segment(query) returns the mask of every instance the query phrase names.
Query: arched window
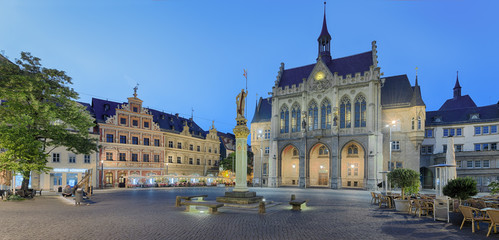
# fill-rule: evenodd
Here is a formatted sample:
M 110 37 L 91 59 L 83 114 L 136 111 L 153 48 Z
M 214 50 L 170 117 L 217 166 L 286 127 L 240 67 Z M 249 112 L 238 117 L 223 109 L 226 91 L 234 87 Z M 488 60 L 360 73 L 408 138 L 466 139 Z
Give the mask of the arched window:
M 411 130 L 414 130 L 415 128 L 415 120 L 413 117 L 411 120 Z
M 350 100 L 348 97 L 344 97 L 341 101 L 340 108 L 340 128 L 350 128 L 351 126 L 351 105 Z
M 355 99 L 355 127 L 366 127 L 366 101 L 364 96 L 360 95 Z
M 328 149 L 324 146 L 321 146 L 319 149 L 319 155 L 324 156 L 324 155 L 328 155 L 329 153 Z
M 422 120 L 420 116 L 418 118 L 418 124 L 417 122 L 418 125 L 417 126 L 418 130 L 421 130 L 422 124 Z
M 324 129 L 330 129 L 331 127 L 332 118 L 331 115 L 331 105 L 329 101 L 327 100 L 325 100 L 321 105 L 321 128 Z
M 295 147 L 293 150 L 293 156 L 298 156 L 298 151 Z
M 107 172 L 105 175 L 105 183 L 108 184 L 113 184 L 113 173 L 111 172 Z
M 281 109 L 281 116 L 280 132 L 283 133 L 288 133 L 289 131 L 289 111 L 287 107 L 285 106 L 284 105 Z
M 301 111 L 300 106 L 296 105 L 295 104 L 292 108 L 292 115 L 291 124 L 292 132 L 300 132 L 301 130 Z
M 314 102 L 316 101 L 312 101 L 309 106 L 309 113 L 308 118 L 309 130 L 319 129 L 318 128 L 318 108 L 316 103 Z
M 348 155 L 358 155 L 358 150 L 357 146 L 352 144 L 352 146 L 351 144 L 348 148 Z

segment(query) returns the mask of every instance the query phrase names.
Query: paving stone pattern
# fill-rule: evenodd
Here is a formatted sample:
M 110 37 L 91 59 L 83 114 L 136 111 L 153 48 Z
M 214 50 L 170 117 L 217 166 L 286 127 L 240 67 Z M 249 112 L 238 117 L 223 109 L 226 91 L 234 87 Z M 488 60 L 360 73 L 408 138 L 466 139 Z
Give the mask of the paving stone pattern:
M 249 189 L 266 198 L 283 204 L 268 208 L 266 214 L 258 214 L 258 209 L 238 209 L 221 207 L 218 214 L 184 212 L 184 207 L 174 208 L 176 195 L 191 195 L 208 194 L 206 200 L 214 201 L 217 196 L 222 196 L 227 188 L 210 188 L 172 188 L 96 190 L 89 205 L 74 206 L 70 199 L 63 200 L 61 196 L 53 194 L 38 196 L 34 199 L 17 202 L 0 202 L 0 239 L 380 239 L 486 239 L 487 224 L 481 224 L 481 230 L 471 234 L 471 225 L 467 224 L 462 231 L 456 226 L 442 222 L 435 222 L 429 217 L 417 217 L 370 205 L 370 192 L 351 190 L 311 189 L 281 188 L 277 189 L 255 188 Z M 291 207 L 288 203 L 291 194 L 295 194 L 297 199 L 309 199 L 308 206 L 300 212 L 290 211 Z M 499 234 L 493 234 L 490 239 L 499 239 Z

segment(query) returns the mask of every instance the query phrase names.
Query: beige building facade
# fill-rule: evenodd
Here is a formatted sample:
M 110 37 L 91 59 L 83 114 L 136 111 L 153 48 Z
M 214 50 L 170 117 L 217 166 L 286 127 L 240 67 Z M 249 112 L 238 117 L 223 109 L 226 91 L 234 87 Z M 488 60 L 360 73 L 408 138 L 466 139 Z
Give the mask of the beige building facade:
M 323 27 L 318 39 L 318 57 L 316 63 L 289 69 L 282 63 L 272 91 L 272 97 L 259 100 L 251 126 L 252 144 L 255 154 L 255 177 L 260 167 L 262 172 L 268 172 L 267 182 L 266 186 L 273 187 L 285 186 L 310 187 L 375 189 L 382 180 L 381 172 L 396 168 L 404 168 L 419 169 L 419 150 L 424 134 L 425 107 L 417 81 L 413 87 L 405 75 L 382 77 L 381 69 L 378 65 L 376 42 L 372 42 L 370 51 L 336 59 L 331 58 L 330 36 L 327 29 L 326 20 L 324 15 Z M 259 147 L 265 148 L 269 145 L 269 154 L 261 156 L 258 152 Z M 259 137 L 260 130 L 270 130 L 269 139 Z

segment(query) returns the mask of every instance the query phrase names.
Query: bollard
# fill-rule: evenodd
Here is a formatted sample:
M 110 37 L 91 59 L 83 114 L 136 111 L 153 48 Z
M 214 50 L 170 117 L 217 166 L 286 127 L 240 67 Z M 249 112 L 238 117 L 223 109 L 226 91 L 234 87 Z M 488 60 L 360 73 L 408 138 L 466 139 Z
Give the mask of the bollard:
M 295 200 L 296 198 L 294 194 L 292 194 L 291 197 L 291 201 Z
M 181 196 L 176 196 L 176 200 L 175 207 L 180 207 L 181 205 Z
M 265 202 L 264 201 L 260 201 L 259 206 L 259 214 L 261 214 L 266 213 L 265 204 Z

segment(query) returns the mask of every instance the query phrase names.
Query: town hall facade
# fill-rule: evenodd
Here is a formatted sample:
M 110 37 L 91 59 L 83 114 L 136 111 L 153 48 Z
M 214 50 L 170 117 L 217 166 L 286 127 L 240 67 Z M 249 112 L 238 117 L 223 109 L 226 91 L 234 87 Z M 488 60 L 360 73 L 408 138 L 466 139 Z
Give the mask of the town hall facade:
M 315 63 L 299 67 L 286 69 L 284 63 L 281 64 L 271 97 L 259 100 L 251 126 L 251 144 L 254 150 L 260 148 L 263 154 L 255 154 L 254 169 L 254 179 L 263 186 L 274 187 L 287 186 L 310 187 L 374 189 L 382 180 L 382 172 L 399 168 L 409 168 L 418 171 L 420 166 L 419 155 L 420 147 L 424 137 L 425 107 L 416 78 L 415 85 L 411 85 L 406 75 L 383 77 L 377 59 L 377 46 L 374 40 L 369 51 L 345 57 L 332 59 L 331 37 L 327 29 L 325 14 L 322 29 L 318 39 L 318 56 Z

